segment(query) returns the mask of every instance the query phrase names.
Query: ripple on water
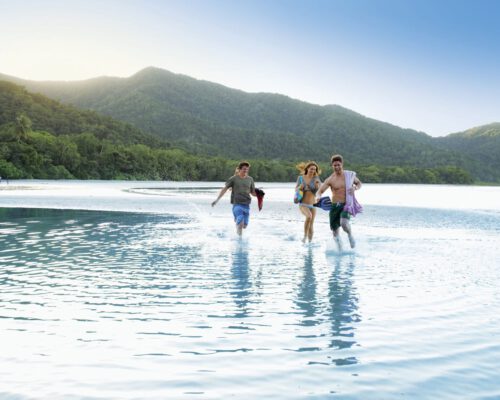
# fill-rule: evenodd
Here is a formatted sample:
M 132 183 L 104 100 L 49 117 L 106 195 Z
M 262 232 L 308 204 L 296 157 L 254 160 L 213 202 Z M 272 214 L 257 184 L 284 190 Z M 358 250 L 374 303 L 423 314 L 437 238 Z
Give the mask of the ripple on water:
M 367 209 L 368 216 L 353 222 L 358 242 L 356 250 L 335 251 L 324 214 L 318 217 L 315 243 L 302 246 L 299 218 L 266 218 L 255 215 L 243 241 L 235 238 L 231 218 L 194 212 L 186 215 L 47 210 L 2 210 L 2 214 L 9 222 L 0 224 L 0 322 L 3 332 L 0 372 L 8 390 L 0 396 L 24 398 L 223 398 L 237 395 L 242 398 L 401 398 L 458 398 L 465 393 L 476 399 L 498 396 L 500 388 L 495 375 L 498 370 L 500 322 L 496 312 L 500 299 L 496 283 L 500 273 L 496 267 L 498 231 L 487 215 L 394 208 Z M 402 225 L 391 226 L 389 216 Z M 461 229 L 464 220 L 472 229 Z

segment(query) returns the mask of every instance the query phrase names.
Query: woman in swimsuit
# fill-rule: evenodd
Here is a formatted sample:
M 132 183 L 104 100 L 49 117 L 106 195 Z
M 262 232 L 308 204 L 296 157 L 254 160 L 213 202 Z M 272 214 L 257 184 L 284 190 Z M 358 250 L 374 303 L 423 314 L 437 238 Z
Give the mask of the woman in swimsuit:
M 319 177 L 321 171 L 316 162 L 311 161 L 301 163 L 296 166 L 301 173 L 297 179 L 296 190 L 298 189 L 303 192 L 303 197 L 299 204 L 299 209 L 305 217 L 304 228 L 304 236 L 302 240 L 305 244 L 307 238 L 311 243 L 314 231 L 313 228 L 314 221 L 316 214 L 316 209 L 314 206 L 316 193 L 321 185 L 321 181 Z

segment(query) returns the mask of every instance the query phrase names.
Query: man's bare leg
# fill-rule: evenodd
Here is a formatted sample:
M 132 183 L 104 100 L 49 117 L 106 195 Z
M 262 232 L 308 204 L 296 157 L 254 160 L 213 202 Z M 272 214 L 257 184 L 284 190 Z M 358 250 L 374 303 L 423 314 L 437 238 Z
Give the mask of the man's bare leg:
M 343 229 L 348 235 L 349 240 L 351 248 L 354 248 L 356 244 L 355 240 L 352 234 L 351 227 L 348 219 L 344 218 L 341 218 L 341 225 Z
M 242 231 L 244 227 L 244 223 L 242 221 L 241 223 L 237 225 L 237 232 L 238 236 L 242 236 Z
M 343 250 L 341 241 L 339 233 L 339 229 L 336 229 L 333 233 L 334 240 L 337 245 L 338 251 L 341 252 Z

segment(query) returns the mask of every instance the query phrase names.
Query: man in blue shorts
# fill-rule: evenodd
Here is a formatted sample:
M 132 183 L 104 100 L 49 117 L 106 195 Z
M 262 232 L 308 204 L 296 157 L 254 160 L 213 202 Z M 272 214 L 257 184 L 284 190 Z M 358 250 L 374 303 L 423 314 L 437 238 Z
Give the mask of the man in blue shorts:
M 233 206 L 233 214 L 237 229 L 237 233 L 240 237 L 242 234 L 242 230 L 248 226 L 249 220 L 251 197 L 250 195 L 256 196 L 254 180 L 248 174 L 251 165 L 247 161 L 242 161 L 238 166 L 236 174 L 229 178 L 220 192 L 216 200 L 212 203 L 212 207 L 214 207 L 227 190 L 231 188 L 231 203 Z

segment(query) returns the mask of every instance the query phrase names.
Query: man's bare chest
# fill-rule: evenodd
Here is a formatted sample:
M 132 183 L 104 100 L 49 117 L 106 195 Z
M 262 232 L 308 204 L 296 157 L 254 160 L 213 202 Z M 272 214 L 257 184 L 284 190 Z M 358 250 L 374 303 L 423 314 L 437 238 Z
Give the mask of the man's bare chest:
M 332 177 L 331 182 L 332 189 L 337 191 L 341 190 L 345 190 L 345 179 L 343 175 L 341 176 L 336 176 Z

